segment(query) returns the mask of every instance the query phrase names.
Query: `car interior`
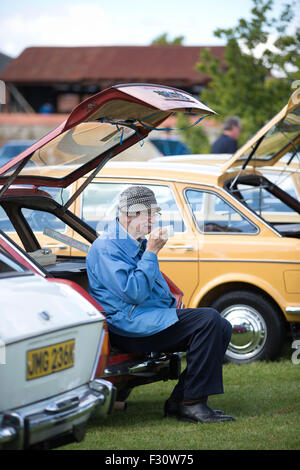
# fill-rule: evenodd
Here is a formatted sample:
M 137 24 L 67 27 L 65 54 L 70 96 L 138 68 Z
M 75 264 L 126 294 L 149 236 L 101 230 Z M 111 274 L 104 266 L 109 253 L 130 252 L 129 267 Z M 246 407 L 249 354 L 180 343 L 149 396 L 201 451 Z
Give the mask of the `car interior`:
M 287 237 L 300 238 L 300 202 L 294 197 L 281 189 L 276 185 L 265 177 L 261 175 L 250 174 L 252 175 L 241 175 L 237 178 L 228 180 L 224 185 L 225 189 L 237 198 L 248 208 L 261 218 L 270 224 L 281 235 Z

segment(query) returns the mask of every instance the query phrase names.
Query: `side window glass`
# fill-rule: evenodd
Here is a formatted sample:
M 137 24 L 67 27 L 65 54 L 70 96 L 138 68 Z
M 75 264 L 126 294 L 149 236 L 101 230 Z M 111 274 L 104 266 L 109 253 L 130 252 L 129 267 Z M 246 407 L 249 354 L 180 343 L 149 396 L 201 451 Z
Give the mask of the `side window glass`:
M 195 190 L 186 190 L 186 197 L 191 211 L 194 217 L 196 225 L 201 232 L 208 233 L 256 233 L 257 229 L 254 224 L 236 210 L 217 194 L 211 192 Z
M 57 231 L 61 233 L 64 233 L 66 229 L 66 224 L 53 214 L 45 211 L 35 210 L 24 208 L 22 208 L 21 211 L 33 232 L 43 233 L 44 228 L 49 228 Z
M 26 208 L 22 208 L 21 211 L 31 228 L 33 232 L 43 233 L 44 228 L 49 228 L 57 231 L 63 234 L 66 230 L 66 224 L 53 214 L 49 212 Z M 64 204 L 68 199 L 70 195 L 70 188 L 62 189 L 59 188 L 43 187 L 38 188 L 48 193 L 52 198 L 60 204 Z
M 129 185 L 116 183 L 103 183 L 91 182 L 85 189 L 82 194 L 81 217 L 86 223 L 99 232 L 103 231 L 108 223 L 114 219 L 117 213 L 118 195 Z
M 81 216 L 83 220 L 99 232 L 103 231 L 108 223 L 116 217 L 119 195 L 120 193 L 132 184 L 94 182 L 89 184 L 82 194 L 82 201 Z M 161 208 L 161 218 L 158 224 L 162 226 L 173 225 L 175 232 L 183 232 L 185 229 L 185 225 L 171 190 L 168 186 L 152 185 L 146 185 L 155 193 L 158 204 Z
M 3 232 L 8 233 L 14 233 L 16 232 L 14 227 L 7 215 L 4 209 L 0 206 L 0 228 Z

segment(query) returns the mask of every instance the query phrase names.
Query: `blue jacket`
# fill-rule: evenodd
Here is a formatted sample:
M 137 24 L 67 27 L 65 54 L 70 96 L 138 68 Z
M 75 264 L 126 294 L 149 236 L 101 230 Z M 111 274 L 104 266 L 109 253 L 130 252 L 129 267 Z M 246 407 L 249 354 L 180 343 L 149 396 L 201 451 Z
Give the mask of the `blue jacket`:
M 167 284 L 160 271 L 157 257 L 155 253 L 145 250 L 146 240 L 140 243 L 129 235 L 125 229 L 115 219 L 92 245 L 87 256 L 87 270 L 91 295 L 104 308 L 109 326 L 111 331 L 122 336 L 137 337 L 150 336 L 167 328 L 178 321 L 176 310 L 176 299 L 171 293 Z

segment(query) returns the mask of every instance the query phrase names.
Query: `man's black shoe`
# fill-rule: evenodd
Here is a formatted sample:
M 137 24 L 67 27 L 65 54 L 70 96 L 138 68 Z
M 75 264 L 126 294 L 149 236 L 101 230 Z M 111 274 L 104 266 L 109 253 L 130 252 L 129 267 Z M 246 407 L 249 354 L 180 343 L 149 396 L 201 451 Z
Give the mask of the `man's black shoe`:
M 164 405 L 164 416 L 167 417 L 178 417 L 179 413 L 179 405 L 180 403 L 174 400 L 167 399 Z
M 235 419 L 231 416 L 216 413 L 204 403 L 200 402 L 192 405 L 185 405 L 181 403 L 179 405 L 179 414 L 178 416 L 179 420 L 184 421 L 195 423 L 212 423 L 230 421 L 235 421 Z
M 167 417 L 179 417 L 180 413 L 179 408 L 180 402 L 173 400 L 169 399 L 165 401 L 164 408 L 164 416 Z M 223 415 L 225 413 L 221 410 L 212 410 L 215 414 L 219 415 Z

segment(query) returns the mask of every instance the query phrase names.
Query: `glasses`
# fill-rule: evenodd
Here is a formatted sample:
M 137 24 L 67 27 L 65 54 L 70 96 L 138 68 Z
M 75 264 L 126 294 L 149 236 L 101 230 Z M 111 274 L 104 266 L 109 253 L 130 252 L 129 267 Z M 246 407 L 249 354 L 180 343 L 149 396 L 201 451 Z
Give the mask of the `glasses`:
M 161 213 L 157 211 L 153 211 L 149 210 L 147 211 L 143 211 L 137 212 L 133 214 L 127 214 L 129 218 L 130 217 L 135 217 L 133 218 L 140 217 L 146 219 L 155 218 L 155 220 L 159 220 L 161 216 Z

